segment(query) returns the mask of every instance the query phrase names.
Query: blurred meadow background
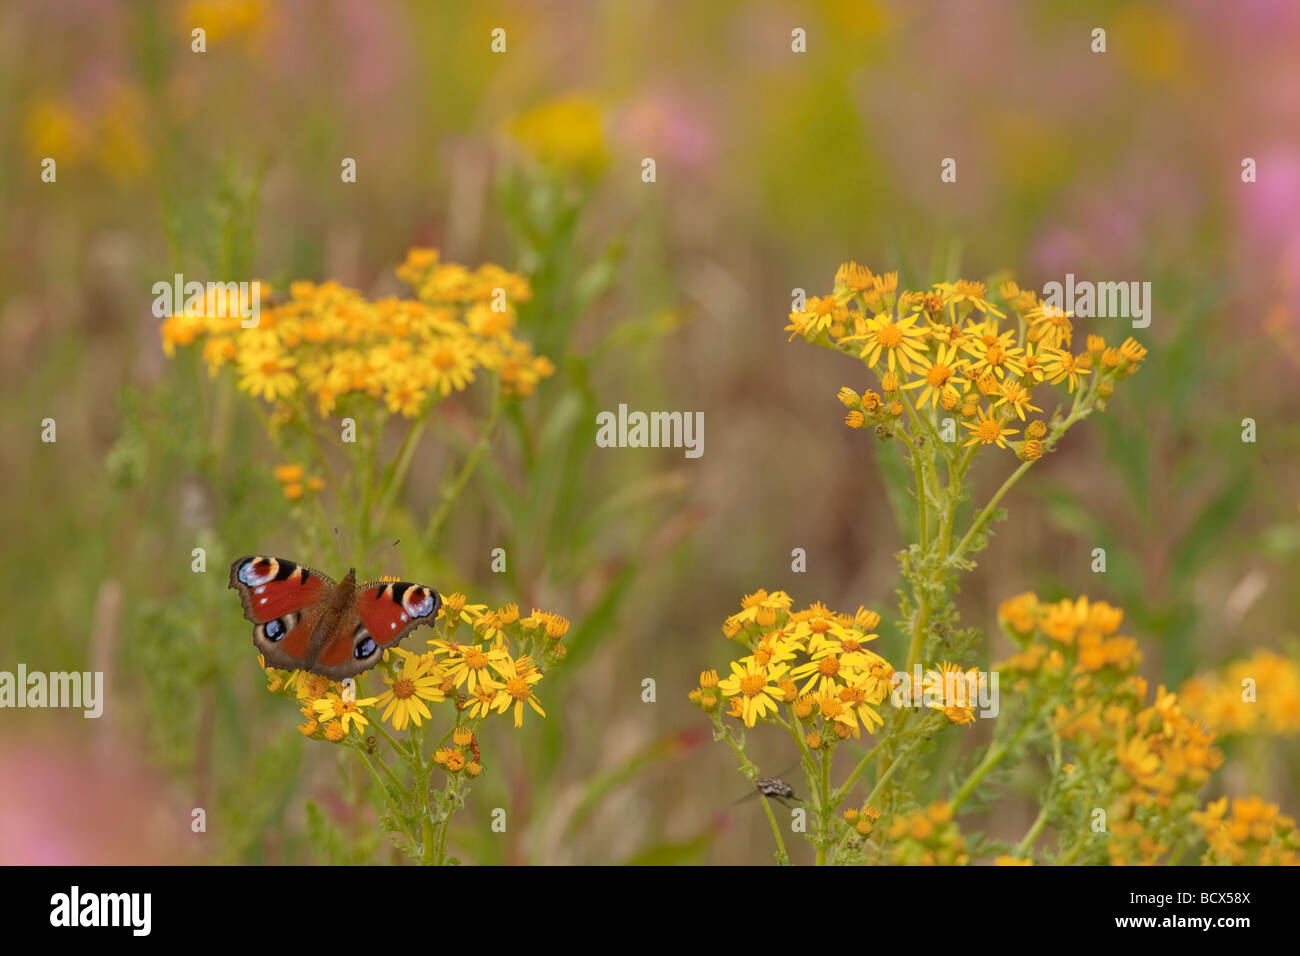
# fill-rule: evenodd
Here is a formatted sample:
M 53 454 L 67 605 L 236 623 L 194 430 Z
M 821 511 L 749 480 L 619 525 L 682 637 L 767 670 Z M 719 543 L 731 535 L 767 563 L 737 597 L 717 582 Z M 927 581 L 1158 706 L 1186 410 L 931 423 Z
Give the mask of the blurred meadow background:
M 389 573 L 486 603 L 548 608 L 572 620 L 566 661 L 539 689 L 549 716 L 485 733 L 489 764 L 451 836 L 458 858 L 471 863 L 770 863 L 768 825 L 702 715 L 686 700 L 701 667 L 727 661 L 718 624 L 758 587 L 787 589 L 797 602 L 880 608 L 883 647 L 903 645 L 891 616 L 901 541 L 870 435 L 843 428 L 839 386 L 864 387 L 835 357 L 785 341 L 792 289 L 824 294 L 843 260 L 901 272 L 904 285 L 1013 272 L 1024 289 L 1075 277 L 1152 282 L 1152 325 L 1084 319 L 1109 339 L 1134 334 L 1150 353 L 1142 374 L 1006 498 L 1008 512 L 959 599 L 964 622 L 985 629 L 993 660 L 1011 650 L 994 625 L 998 603 L 1028 589 L 1048 600 L 1081 593 L 1123 607 L 1149 681 L 1175 687 L 1263 648 L 1296 659 L 1300 552 L 1300 8 L 1288 0 L 1035 2 L 414 3 L 385 0 L 138 2 L 67 0 L 0 6 L 0 363 L 0 533 L 5 538 L 0 670 L 104 670 L 109 694 L 100 721 L 59 710 L 0 712 L 0 862 L 382 862 L 393 858 L 342 754 L 295 731 L 296 714 L 269 695 L 225 568 L 240 554 L 271 553 L 344 575 L 328 523 L 344 524 L 343 488 L 324 487 L 313 531 L 272 470 L 289 462 L 265 439 L 256 402 L 211 378 L 192 351 L 165 356 L 151 286 L 171 278 L 337 282 L 370 298 L 408 294 L 393 272 L 417 246 L 473 268 L 488 262 L 529 278 L 533 296 L 518 306 L 518 331 L 556 370 L 507 412 L 434 536 L 423 532 L 476 443 L 490 397 L 471 388 L 438 403 L 412 456 L 395 518 L 353 562 L 365 580 Z M 1300 811 L 1300 699 L 1291 720 L 1221 737 L 1229 763 L 1211 786 Z M 704 412 L 704 451 L 596 448 L 595 413 L 618 407 Z M 1035 813 L 1029 776 L 1023 816 L 985 822 L 992 832 L 1022 833 Z M 488 828 L 496 806 L 510 808 L 506 835 Z M 207 809 L 207 833 L 190 833 L 191 808 Z M 943 158 L 957 158 L 957 183 L 939 181 Z M 42 158 L 57 158 L 57 182 L 41 181 Z M 1090 571 L 1094 547 L 1107 549 L 1107 573 Z M 794 547 L 807 549 L 807 573 L 791 572 Z M 42 419 L 57 420 L 57 443 L 41 442 Z M 491 572 L 492 549 L 506 549 L 508 572 Z M 191 572 L 193 548 L 206 548 L 207 573 Z M 791 52 L 793 28 L 807 30 L 807 53 Z M 1107 30 L 1107 53 L 1090 52 L 1095 27 Z M 356 183 L 340 181 L 342 159 L 356 159 Z M 1258 182 L 1242 183 L 1243 158 L 1257 161 Z M 207 52 L 191 52 L 193 28 L 206 29 Z M 1257 422 L 1258 442 L 1242 443 L 1242 419 Z M 656 159 L 657 182 L 642 182 L 643 157 Z M 402 433 L 387 432 L 381 453 L 392 459 Z M 975 476 L 980 500 L 1002 476 Z M 968 753 L 987 731 L 964 732 Z

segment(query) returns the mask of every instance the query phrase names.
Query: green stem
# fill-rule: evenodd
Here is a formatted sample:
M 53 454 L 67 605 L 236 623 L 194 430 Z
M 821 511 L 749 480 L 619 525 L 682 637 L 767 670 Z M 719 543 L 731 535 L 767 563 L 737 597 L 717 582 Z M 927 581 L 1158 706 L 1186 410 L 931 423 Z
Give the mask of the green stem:
M 402 829 L 408 840 L 414 845 L 414 836 L 407 827 L 399 808 L 394 805 L 389 797 L 388 792 L 376 771 L 369 757 L 364 752 L 358 751 L 392 814 L 394 819 Z M 401 784 L 395 780 L 400 789 Z
M 906 662 L 905 672 L 910 676 L 919 656 L 922 646 L 925 629 L 928 623 L 930 609 L 928 592 L 923 588 L 919 588 L 917 608 L 913 616 L 913 624 Z
M 383 726 L 382 722 L 377 720 L 372 724 L 379 733 L 390 745 L 398 754 L 410 754 L 392 735 L 391 736 Z
M 882 740 L 876 743 L 861 759 L 855 767 L 831 796 L 831 810 L 836 809 L 843 800 L 879 750 L 886 742 Z
M 874 803 L 880 793 L 912 748 L 907 746 L 894 760 L 877 781 L 874 787 L 863 803 L 869 805 Z
M 743 743 L 737 740 L 731 728 L 723 722 L 720 717 L 714 715 L 713 720 L 717 733 L 717 737 L 726 741 L 741 761 L 741 773 L 751 782 L 758 776 L 758 768 L 747 756 Z M 777 845 L 777 857 L 778 865 L 789 865 L 790 862 L 778 824 L 766 796 L 759 793 Z
M 980 764 L 966 780 L 950 802 L 951 806 L 954 811 L 968 798 L 990 770 L 1000 763 L 1030 729 L 1032 723 L 1026 719 L 1014 733 L 1008 742 L 991 744 Z
M 911 451 L 916 486 L 920 542 L 923 553 L 928 548 L 929 541 L 928 530 L 928 497 L 921 457 L 915 448 Z
M 376 762 L 381 770 L 382 769 L 392 782 L 396 786 L 400 789 L 404 789 L 402 782 L 396 775 L 392 769 L 388 767 L 386 763 L 381 759 L 377 759 Z
M 444 792 L 444 801 L 446 805 L 445 815 L 438 829 L 437 854 L 436 859 L 437 865 L 443 865 L 446 855 L 446 840 L 451 820 L 456 808 L 459 797 L 460 777 L 454 775 Z
M 1045 805 L 1040 811 L 1033 824 L 1015 849 L 1015 856 L 1023 858 L 1028 854 L 1037 838 L 1046 825 L 1048 816 L 1048 809 Z
M 786 866 L 790 864 L 788 853 L 785 846 L 778 822 L 772 810 L 770 802 L 766 796 L 760 792 L 759 797 L 769 821 L 777 846 L 777 857 L 778 865 Z
M 777 715 L 773 718 L 790 733 L 800 751 L 802 764 L 810 794 L 816 794 L 816 761 L 807 745 L 805 732 L 802 723 L 794 713 L 793 704 L 789 705 L 791 718 L 790 722 L 786 722 Z
M 986 506 L 976 518 L 949 558 L 949 562 L 959 560 L 965 553 L 974 535 L 985 525 L 1000 501 L 1034 463 L 1033 461 L 1024 461 L 1003 483 Z
M 1086 843 L 1086 839 L 1081 839 L 1067 855 L 1056 860 L 1054 865 L 1068 865 L 1084 850 Z
M 426 787 L 426 793 L 423 800 L 424 810 L 421 821 L 423 852 L 423 865 L 440 865 L 441 861 L 439 857 L 435 856 L 436 846 L 437 828 L 433 821 Z
M 503 406 L 503 402 L 499 395 L 494 401 L 492 410 L 489 417 L 483 425 L 476 443 L 453 482 L 449 485 L 444 485 L 440 503 L 430 519 L 426 533 L 426 538 L 430 546 L 436 545 L 443 524 L 457 498 L 472 475 L 489 446 Z
M 758 768 L 748 757 L 745 752 L 743 743 L 737 740 L 731 728 L 725 724 L 715 715 L 714 722 L 721 738 L 727 742 L 742 762 L 741 772 L 750 783 L 758 776 Z
M 954 795 L 950 803 L 951 807 L 954 811 L 963 804 L 987 774 L 991 770 L 1007 755 L 1009 748 L 1004 744 L 994 744 L 987 750 L 983 759 Z
M 950 463 L 948 477 L 947 498 L 942 516 L 938 553 L 939 559 L 946 562 L 951 542 L 951 533 L 954 526 L 960 501 L 956 490 L 964 478 L 976 448 L 971 446 L 957 459 L 955 465 Z
M 833 811 L 830 801 L 830 776 L 832 751 L 824 749 L 820 755 L 821 769 L 818 794 L 818 814 L 817 865 L 825 865 L 830 843 L 830 816 Z
M 788 722 L 775 715 L 773 720 L 788 731 L 799 749 L 804 760 L 811 764 L 814 760 L 807 746 L 806 735 L 802 723 L 794 713 L 794 704 L 787 704 L 792 719 Z
M 345 491 L 338 483 L 326 452 L 326 448 L 311 419 L 303 402 L 295 399 L 291 401 L 300 429 L 306 433 L 316 452 L 316 456 L 325 474 L 325 479 L 332 493 L 341 503 L 345 498 Z M 269 421 L 262 415 L 264 428 L 269 432 L 270 428 Z
M 1166 866 L 1176 866 L 1186 850 L 1188 841 L 1184 836 L 1175 846 L 1168 859 Z
M 380 496 L 378 511 L 378 520 L 381 525 L 386 519 L 396 497 L 403 485 L 417 446 L 427 423 L 427 418 L 421 418 L 410 429 L 404 439 L 394 463 L 392 472 Z
M 366 431 L 366 440 L 362 449 L 363 471 L 363 490 L 361 498 L 360 525 L 360 551 L 362 560 L 368 560 L 371 538 L 375 483 L 375 465 L 388 415 L 380 412 L 374 415 L 370 426 Z

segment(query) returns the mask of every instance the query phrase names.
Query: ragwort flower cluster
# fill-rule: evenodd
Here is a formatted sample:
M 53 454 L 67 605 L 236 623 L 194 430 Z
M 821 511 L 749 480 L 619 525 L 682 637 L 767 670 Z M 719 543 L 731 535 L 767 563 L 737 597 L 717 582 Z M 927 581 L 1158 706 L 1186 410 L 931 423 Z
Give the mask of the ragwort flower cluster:
M 354 682 L 336 682 L 310 672 L 267 669 L 268 690 L 296 701 L 304 721 L 297 728 L 307 738 L 343 744 L 355 751 L 371 773 L 385 801 L 384 819 L 397 847 L 421 863 L 445 863 L 446 832 L 453 814 L 464 804 L 468 782 L 480 776 L 487 767 L 478 732 L 484 720 L 498 717 L 520 728 L 528 711 L 546 717 L 537 690 L 547 671 L 567 656 L 563 640 L 570 622 L 558 614 L 536 610 L 524 617 L 513 603 L 497 608 L 468 603 L 464 594 L 447 595 L 423 654 L 396 647 L 385 653 L 382 664 Z M 359 685 L 378 677 L 382 689 L 371 684 L 368 697 Z M 430 779 L 437 770 L 444 774 L 441 789 Z
M 539 381 L 555 373 L 553 364 L 515 336 L 516 305 L 532 295 L 526 278 L 489 264 L 473 270 L 457 264 L 440 262 L 437 250 L 414 248 L 396 274 L 416 291 L 416 299 L 384 298 L 373 300 L 336 282 L 291 282 L 286 300 L 261 307 L 256 325 L 244 329 L 239 311 L 218 306 L 211 293 L 201 307 L 190 307 L 164 320 L 161 331 L 164 348 L 170 357 L 178 346 L 201 345 L 204 362 L 213 376 L 226 364 L 235 368 L 239 389 L 272 403 L 285 417 L 309 401 L 323 418 L 354 396 L 381 401 L 390 413 L 416 419 L 442 398 L 467 388 L 480 372 L 495 373 L 505 397 L 531 396 Z M 271 288 L 259 282 L 259 300 L 270 299 Z
M 375 696 L 361 698 L 356 690 L 346 695 L 341 683 L 306 671 L 286 672 L 267 667 L 269 690 L 297 699 L 306 721 L 299 729 L 305 736 L 338 742 L 351 733 L 360 738 L 373 721 L 382 721 L 399 733 L 433 718 L 429 705 L 445 704 L 455 712 L 455 725 L 474 725 L 492 715 L 508 715 L 515 727 L 521 726 L 527 708 L 546 717 L 535 691 L 547 668 L 562 660 L 567 652 L 562 642 L 570 622 L 560 615 L 535 609 L 524 617 L 514 603 L 493 609 L 481 604 L 468 604 L 464 594 L 447 595 L 435 625 L 436 636 L 428 640 L 430 650 L 417 654 L 399 647 L 385 652 L 382 665 L 375 669 L 386 688 Z
M 780 863 L 789 862 L 780 828 L 770 806 L 758 768 L 747 756 L 745 731 L 764 724 L 779 727 L 791 736 L 806 783 L 812 827 L 809 837 L 823 863 L 838 853 L 835 813 L 865 769 L 868 760 L 864 756 L 838 786 L 832 787 L 831 766 L 839 744 L 877 733 L 885 721 L 881 713 L 894 681 L 894 668 L 868 645 L 878 639 L 879 613 L 860 606 L 854 614 L 833 611 L 819 602 L 797 611 L 787 592 L 760 590 L 743 598 L 741 609 L 722 624 L 723 634 L 741 648 L 722 679 L 714 669 L 701 672 L 699 686 L 690 692 L 690 699 L 712 717 L 716 739 L 726 741 L 741 760 L 742 773 L 756 786 L 776 839 Z
M 253 283 L 235 299 L 235 284 L 211 284 L 161 323 L 161 337 L 168 356 L 187 346 L 198 349 L 213 379 L 230 367 L 235 388 L 252 397 L 267 435 L 288 464 L 275 469 L 285 498 L 317 516 L 318 545 L 328 538 L 331 506 L 356 535 L 361 553 L 369 554 L 399 498 L 420 441 L 427 430 L 459 434 L 466 419 L 477 425 L 477 438 L 470 443 L 456 474 L 449 458 L 441 496 L 427 519 L 426 544 L 436 546 L 442 525 L 489 447 L 507 403 L 533 395 L 540 382 L 554 373 L 554 365 L 517 335 L 517 306 L 532 297 L 528 279 L 491 264 L 474 269 L 441 261 L 435 249 L 414 248 L 396 272 L 414 291 L 415 298 L 369 298 L 336 282 L 291 282 L 286 300 L 274 300 L 266 283 Z M 457 417 L 430 414 L 449 396 L 469 391 L 476 381 L 486 382 L 487 400 L 463 400 Z M 402 441 L 393 458 L 385 461 L 388 426 L 401 422 Z M 341 477 L 333 465 L 343 456 L 352 467 Z M 316 493 L 331 487 L 332 506 Z M 337 429 L 327 420 L 338 415 Z
M 892 665 L 856 656 L 846 672 L 859 680 L 864 671 L 878 682 L 866 688 L 840 678 L 844 655 L 817 642 L 790 642 L 788 612 L 762 591 L 723 627 L 728 636 L 742 635 L 751 653 L 731 665 L 732 675 L 711 688 L 705 680 L 693 694 L 710 711 L 726 696 L 728 711 L 750 727 L 767 718 L 796 733 L 806 771 L 813 762 L 806 729 L 791 722 L 814 716 L 825 724 L 811 733 L 820 744 L 829 729 L 839 737 L 857 736 L 858 724 L 879 737 L 833 793 L 826 773 L 809 777 L 819 821 L 872 766 L 869 803 L 891 820 L 917 806 L 916 783 L 925 776 L 919 759 L 936 746 L 931 738 L 946 726 L 974 724 L 986 694 L 996 693 L 988 676 L 972 665 L 979 631 L 962 627 L 953 599 L 959 573 L 975 567 L 971 557 L 987 546 L 989 524 L 1001 516 L 999 502 L 1034 463 L 1051 451 L 1073 424 L 1104 408 L 1117 383 L 1139 369 L 1147 351 L 1132 338 L 1114 347 L 1097 334 L 1076 345 L 1073 317 L 1012 282 L 1000 283 L 996 302 L 983 283 L 961 279 L 920 290 L 899 289 L 898 273 L 876 274 L 852 261 L 838 268 L 831 292 L 796 303 L 785 329 L 794 338 L 849 355 L 875 373 L 876 384 L 863 391 L 843 386 L 838 393 L 849 428 L 870 429 L 883 441 L 896 441 L 910 464 L 914 486 L 889 497 L 902 528 L 915 538 L 897 555 L 905 587 L 899 590 L 899 624 L 907 651 L 896 659 L 904 679 L 894 682 Z M 984 507 L 966 512 L 970 472 L 978 451 L 989 446 L 1012 450 L 1020 461 Z M 821 825 L 809 838 L 817 848 L 817 863 L 883 861 L 888 856 L 877 843 L 834 836 Z M 989 753 L 950 804 L 954 814 L 993 766 L 1023 744 L 1019 736 Z M 745 755 L 743 738 L 713 715 L 718 735 L 736 749 L 751 780 L 756 773 Z M 870 717 L 844 718 L 847 694 L 869 693 Z M 1066 404 L 1046 412 L 1047 391 L 1056 388 Z M 1084 654 L 1117 653 L 1120 646 L 1108 643 Z M 778 834 L 778 860 L 788 859 Z M 914 515 L 898 503 L 915 501 Z M 817 681 L 801 686 L 799 680 L 811 674 Z M 877 710 L 887 695 L 894 706 Z
M 963 429 L 961 444 L 1010 448 L 1023 460 L 1034 461 L 1050 450 L 1060 433 L 1034 414 L 1045 411 L 1034 389 L 1057 386 L 1074 399 L 1076 410 L 1084 401 L 1108 399 L 1117 382 L 1139 370 L 1147 350 L 1131 337 L 1114 347 L 1099 335 L 1088 335 L 1078 352 L 1072 316 L 1012 282 L 1001 283 L 996 305 L 983 283 L 967 280 L 937 283 L 927 290 L 898 290 L 898 273 L 876 274 L 852 261 L 839 267 L 831 294 L 808 299 L 803 310 L 791 312 L 786 330 L 812 343 L 855 356 L 877 374 L 879 391 L 842 388 L 838 397 L 850 409 L 844 421 L 851 428 L 873 427 L 886 438 L 894 425 L 927 409 L 956 417 Z
M 839 267 L 831 293 L 796 304 L 785 331 L 810 343 L 849 355 L 875 373 L 871 389 L 840 388 L 849 428 L 866 429 L 903 451 L 913 479 L 888 498 L 909 541 L 897 554 L 902 578 L 897 624 L 907 652 L 890 663 L 864 658 L 860 643 L 879 622 L 808 609 L 826 637 L 803 640 L 786 594 L 752 594 L 722 628 L 750 652 L 733 662 L 724 681 L 707 671 L 691 697 L 714 718 L 715 736 L 732 746 L 748 779 L 757 780 L 782 864 L 789 862 L 780 826 L 765 797 L 776 789 L 747 756 L 744 730 L 770 722 L 788 732 L 797 745 L 809 788 L 807 838 L 816 849 L 816 863 L 963 864 L 980 857 L 1001 864 L 1170 862 L 1207 843 L 1206 861 L 1283 860 L 1293 830 L 1272 808 L 1247 805 L 1243 812 L 1258 842 L 1245 856 L 1229 852 L 1224 832 L 1239 834 L 1244 822 L 1216 803 L 1201 811 L 1199 794 L 1225 758 L 1200 713 L 1216 712 L 1223 724 L 1247 720 L 1211 679 L 1189 687 L 1193 710 L 1161 686 L 1152 699 L 1136 669 L 1142 658 L 1136 640 L 1121 633 L 1122 610 L 1084 597 L 1049 603 L 1027 593 L 1002 604 L 999 620 L 1019 650 L 986 673 L 972 665 L 981 655 L 979 630 L 962 627 L 954 599 L 960 574 L 973 569 L 1006 494 L 1076 423 L 1105 407 L 1117 384 L 1141 369 L 1147 350 L 1131 337 L 1114 346 L 1099 334 L 1079 334 L 1070 315 L 1008 280 L 993 297 L 983 283 L 960 279 L 919 290 L 900 290 L 897 273 L 878 274 L 852 262 Z M 986 801 L 1011 767 L 1047 763 L 1039 815 L 1017 844 L 961 833 L 955 817 L 979 793 Z M 858 736 L 855 720 L 840 717 L 855 692 L 862 692 L 876 719 L 858 719 L 875 738 L 839 786 L 830 787 L 830 762 L 811 745 Z M 980 717 L 996 718 L 991 739 L 964 769 L 948 749 L 940 780 L 936 761 L 925 761 L 948 726 L 973 724 Z M 1013 469 L 983 506 L 966 510 L 973 461 L 988 446 L 1015 454 Z M 1268 660 L 1251 665 L 1269 683 L 1273 724 L 1290 727 L 1297 695 L 1288 669 Z M 862 779 L 867 792 L 861 803 L 828 826 L 828 817 Z M 828 619 L 856 627 L 850 656 Z M 886 481 L 898 482 L 902 472 L 886 469 Z
M 1043 604 L 1031 593 L 1006 601 L 998 612 L 1003 628 L 1024 647 L 999 666 L 1018 694 L 1054 687 L 1058 700 L 1048 722 L 1062 749 L 1061 780 L 1050 809 L 1061 819 L 1101 820 L 1103 827 L 1063 827 L 1057 862 L 1108 862 L 1115 865 L 1173 863 L 1195 844 L 1207 843 L 1204 862 L 1252 863 L 1263 857 L 1273 862 L 1296 862 L 1287 841 L 1295 826 L 1258 798 L 1234 801 L 1260 838 L 1253 851 L 1229 852 L 1224 834 L 1241 828 L 1225 818 L 1227 797 L 1201 808 L 1198 795 L 1225 758 L 1212 731 L 1191 713 L 1178 696 L 1161 685 L 1150 700 L 1147 682 L 1135 672 L 1140 659 L 1135 640 L 1118 634 L 1123 612 L 1102 602 L 1089 603 L 1086 598 Z
M 1193 814 L 1193 819 L 1201 829 L 1208 848 L 1202 859 L 1205 865 L 1277 865 L 1300 866 L 1300 836 L 1294 819 L 1281 813 L 1278 805 L 1265 802 L 1257 796 L 1243 799 L 1233 797 L 1229 814 L 1229 798 L 1224 796 L 1206 806 L 1203 812 Z
M 860 607 L 855 615 L 835 612 L 818 603 L 799 611 L 791 611 L 792 600 L 786 592 L 761 590 L 744 598 L 739 612 L 728 617 L 722 631 L 747 652 L 730 663 L 730 674 L 719 680 L 715 672 L 705 672 L 691 699 L 705 710 L 718 715 L 722 697 L 727 701 L 721 715 L 738 720 L 751 729 L 759 721 L 771 721 L 799 729 L 808 752 L 832 748 L 837 740 L 860 737 L 863 730 L 870 734 L 883 722 L 877 709 L 888 695 L 894 668 L 866 645 L 879 637 L 873 630 L 881 619 L 877 613 Z
M 1192 677 L 1178 691 L 1186 711 L 1196 715 L 1220 735 L 1254 735 L 1293 736 L 1300 732 L 1300 670 L 1294 661 L 1268 650 L 1259 650 L 1248 657 L 1228 664 L 1221 669 Z

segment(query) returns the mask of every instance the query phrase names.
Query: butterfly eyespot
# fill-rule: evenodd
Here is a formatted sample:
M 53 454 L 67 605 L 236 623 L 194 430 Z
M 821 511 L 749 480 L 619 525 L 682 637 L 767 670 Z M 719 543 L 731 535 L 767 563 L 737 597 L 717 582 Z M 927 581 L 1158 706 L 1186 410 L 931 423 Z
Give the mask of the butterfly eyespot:
M 402 596 L 401 603 L 404 610 L 413 618 L 420 618 L 428 616 L 436 610 L 439 602 L 436 593 L 425 587 L 412 587 Z
M 291 614 L 283 617 L 271 620 L 260 626 L 262 635 L 270 642 L 280 642 L 297 624 L 298 614 Z
M 374 654 L 378 647 L 364 624 L 359 624 L 353 633 L 354 657 L 359 660 L 367 658 Z
M 279 560 L 272 558 L 252 558 L 245 562 L 239 569 L 237 574 L 238 580 L 250 587 L 257 587 L 275 580 L 280 569 Z

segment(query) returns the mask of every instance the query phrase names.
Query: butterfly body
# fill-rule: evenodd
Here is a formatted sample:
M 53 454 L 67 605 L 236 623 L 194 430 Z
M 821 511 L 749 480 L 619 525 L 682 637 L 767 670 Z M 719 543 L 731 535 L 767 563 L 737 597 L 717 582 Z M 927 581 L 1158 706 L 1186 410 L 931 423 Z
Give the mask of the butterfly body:
M 396 646 L 413 628 L 434 622 L 442 602 L 435 590 L 411 582 L 385 581 L 357 584 L 354 568 L 338 583 L 318 571 L 288 560 L 261 556 L 246 556 L 232 563 L 229 586 L 240 594 L 246 618 L 254 624 L 254 643 L 270 667 L 288 670 L 305 670 L 338 680 L 357 675 L 378 663 L 386 649 Z

